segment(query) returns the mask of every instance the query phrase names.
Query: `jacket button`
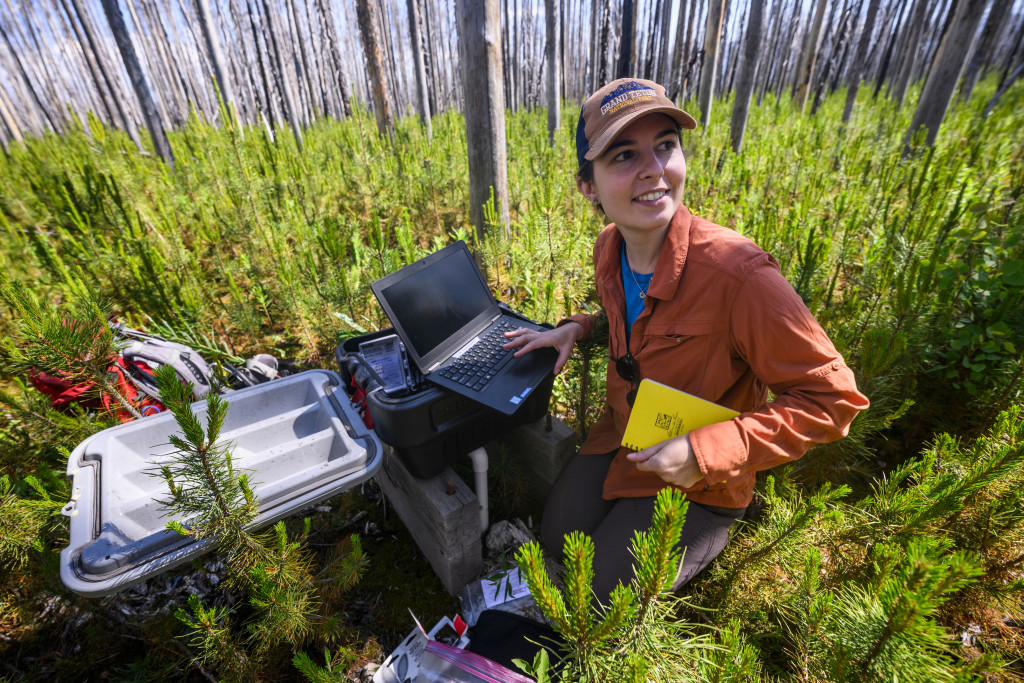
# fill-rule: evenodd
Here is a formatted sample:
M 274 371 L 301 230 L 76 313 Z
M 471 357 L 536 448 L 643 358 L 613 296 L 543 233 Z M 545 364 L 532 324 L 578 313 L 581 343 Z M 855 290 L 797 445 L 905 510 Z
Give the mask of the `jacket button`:
M 838 361 L 834 361 L 831 366 L 833 371 L 837 371 L 840 369 L 841 365 Z

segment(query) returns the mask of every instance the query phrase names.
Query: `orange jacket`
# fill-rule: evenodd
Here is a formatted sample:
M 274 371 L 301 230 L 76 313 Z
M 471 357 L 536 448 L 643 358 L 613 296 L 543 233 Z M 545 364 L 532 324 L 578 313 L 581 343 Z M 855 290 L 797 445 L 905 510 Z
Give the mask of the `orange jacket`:
M 868 406 L 867 398 L 857 390 L 854 375 L 768 253 L 735 232 L 695 216 L 681 205 L 670 225 L 648 292 L 645 308 L 631 329 L 629 347 L 642 375 L 741 412 L 737 418 L 690 431 L 692 446 L 705 479 L 685 492 L 692 501 L 737 509 L 750 504 L 756 472 L 798 459 L 815 443 L 833 441 L 844 436 L 857 413 Z M 604 499 L 654 495 L 667 484 L 654 473 L 641 471 L 625 457 L 629 450 L 619 447 L 630 411 L 625 398 L 630 387 L 609 362 L 606 409 L 591 430 L 580 454 L 606 453 L 619 448 L 604 484 Z M 612 223 L 600 233 L 594 247 L 596 290 L 608 318 L 610 355 L 617 358 L 626 352 L 624 323 L 625 305 L 620 266 L 621 235 Z M 588 335 L 594 317 L 582 314 L 566 318 L 580 323 Z M 767 402 L 769 389 L 776 398 Z

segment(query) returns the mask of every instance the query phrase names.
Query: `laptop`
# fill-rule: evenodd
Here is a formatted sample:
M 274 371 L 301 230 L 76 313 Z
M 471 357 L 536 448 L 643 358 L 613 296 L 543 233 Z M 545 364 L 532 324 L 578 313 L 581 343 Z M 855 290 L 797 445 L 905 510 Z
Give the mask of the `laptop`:
M 538 349 L 518 358 L 499 347 L 506 342 L 503 332 L 523 327 L 542 331 L 548 328 L 512 315 L 495 300 L 465 243 L 460 240 L 372 283 L 371 289 L 391 321 L 410 358 L 428 381 L 507 415 L 513 414 L 553 369 L 558 353 L 552 348 Z

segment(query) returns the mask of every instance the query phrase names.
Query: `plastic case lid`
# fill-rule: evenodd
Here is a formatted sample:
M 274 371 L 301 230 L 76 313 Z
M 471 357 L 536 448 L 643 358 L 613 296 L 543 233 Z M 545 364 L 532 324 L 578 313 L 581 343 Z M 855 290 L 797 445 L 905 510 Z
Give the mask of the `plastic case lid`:
M 73 479 L 71 500 L 61 511 L 70 519 L 70 544 L 61 553 L 61 580 L 70 590 L 90 598 L 107 595 L 201 555 L 212 548 L 211 540 L 199 541 L 165 529 L 170 517 L 157 500 L 169 498 L 167 483 L 158 473 L 158 465 L 170 459 L 169 436 L 180 432 L 172 414 L 165 412 L 96 433 L 80 444 L 70 456 L 66 473 Z M 252 527 L 258 529 L 374 477 L 384 458 L 379 440 L 363 423 L 347 399 L 336 372 L 313 370 L 225 394 L 229 406 L 220 441 L 232 444 L 235 471 L 247 471 L 261 510 Z M 192 404 L 198 418 L 205 422 L 206 402 Z

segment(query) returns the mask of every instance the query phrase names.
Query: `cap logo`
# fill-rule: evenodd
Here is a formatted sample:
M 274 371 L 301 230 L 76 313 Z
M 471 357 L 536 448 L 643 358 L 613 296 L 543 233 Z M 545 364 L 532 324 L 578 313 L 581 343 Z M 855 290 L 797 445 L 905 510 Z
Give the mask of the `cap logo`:
M 653 99 L 658 95 L 654 89 L 634 81 L 630 81 L 619 86 L 602 99 L 601 108 L 601 114 L 614 113 L 627 105 L 642 101 L 648 101 Z

